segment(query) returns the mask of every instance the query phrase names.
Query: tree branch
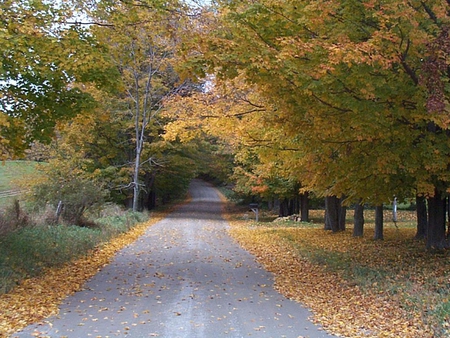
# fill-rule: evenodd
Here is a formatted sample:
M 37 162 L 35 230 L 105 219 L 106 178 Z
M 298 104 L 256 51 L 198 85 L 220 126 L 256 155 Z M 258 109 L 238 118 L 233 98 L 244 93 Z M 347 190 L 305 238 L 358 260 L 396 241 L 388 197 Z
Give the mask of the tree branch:
M 421 4 L 424 9 L 427 13 L 432 21 L 436 24 L 438 24 L 438 20 L 437 17 L 430 7 L 423 1 L 421 1 Z M 450 0 L 446 0 L 449 2 L 450 4 Z
M 344 113 L 347 112 L 353 112 L 349 109 L 346 109 L 334 106 L 331 104 L 318 97 L 316 94 L 312 94 L 313 97 L 321 103 L 331 108 Z
M 400 62 L 402 66 L 406 72 L 412 80 L 416 86 L 417 85 L 419 84 L 419 80 L 417 75 L 415 72 L 409 65 L 406 61 L 408 54 L 410 46 L 410 41 L 411 40 L 407 39 L 405 51 L 399 56 Z

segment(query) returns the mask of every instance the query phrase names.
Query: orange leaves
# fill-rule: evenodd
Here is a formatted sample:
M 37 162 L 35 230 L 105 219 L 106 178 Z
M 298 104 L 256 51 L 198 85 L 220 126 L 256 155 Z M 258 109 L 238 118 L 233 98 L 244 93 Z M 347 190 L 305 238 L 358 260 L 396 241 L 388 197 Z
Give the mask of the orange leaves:
M 423 312 L 406 308 L 401 298 L 407 296 L 403 284 L 414 279 L 417 283 L 429 273 L 422 263 L 428 262 L 423 258 L 413 259 L 415 251 L 408 251 L 407 239 L 412 237 L 414 229 L 400 229 L 401 233 L 394 229 L 386 229 L 386 243 L 375 242 L 369 239 L 353 239 L 350 233 L 330 234 L 319 228 L 291 228 L 247 227 L 234 221 L 230 233 L 245 248 L 254 254 L 265 267 L 276 275 L 276 288 L 283 294 L 304 304 L 314 312 L 314 319 L 329 331 L 348 337 L 431 337 L 433 333 L 423 320 Z M 371 274 L 386 269 L 393 270 L 398 267 L 404 267 L 399 271 L 391 273 L 399 279 L 386 286 L 382 278 L 378 277 L 371 282 Z M 369 284 L 359 283 L 357 277 L 345 275 L 353 269 Z M 426 290 L 422 287 L 415 292 L 423 292 Z M 407 263 L 412 263 L 410 270 Z M 343 258 L 349 257 L 350 261 Z

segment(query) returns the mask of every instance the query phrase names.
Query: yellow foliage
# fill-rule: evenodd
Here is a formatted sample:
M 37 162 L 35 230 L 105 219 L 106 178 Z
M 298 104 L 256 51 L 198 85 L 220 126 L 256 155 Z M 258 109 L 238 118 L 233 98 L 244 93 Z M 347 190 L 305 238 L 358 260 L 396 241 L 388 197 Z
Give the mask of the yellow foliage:
M 429 322 L 430 318 L 425 319 L 426 312 L 432 308 L 431 292 L 424 287 L 425 280 L 433 278 L 437 281 L 434 287 L 446 287 L 448 279 L 445 259 L 441 258 L 434 260 L 410 242 L 416 229 L 385 229 L 385 241 L 381 243 L 370 238 L 352 238 L 350 232 L 333 234 L 318 228 L 301 228 L 265 226 L 261 224 L 251 226 L 241 221 L 231 220 L 230 234 L 247 250 L 254 254 L 264 267 L 275 274 L 276 287 L 281 293 L 306 305 L 313 313 L 313 320 L 330 332 L 347 337 L 436 337 Z M 388 269 L 395 280 L 386 282 L 397 286 L 393 293 L 382 281 L 363 286 L 344 276 L 344 271 L 327 268 L 326 263 L 322 264 L 312 263 L 308 253 L 323 252 L 324 256 L 343 255 L 349 256 L 356 266 L 361 266 L 376 270 Z M 425 299 L 424 308 L 407 309 L 408 299 L 415 296 L 408 293 L 407 284 L 412 284 L 416 293 Z M 343 270 L 351 270 L 351 266 L 344 266 Z

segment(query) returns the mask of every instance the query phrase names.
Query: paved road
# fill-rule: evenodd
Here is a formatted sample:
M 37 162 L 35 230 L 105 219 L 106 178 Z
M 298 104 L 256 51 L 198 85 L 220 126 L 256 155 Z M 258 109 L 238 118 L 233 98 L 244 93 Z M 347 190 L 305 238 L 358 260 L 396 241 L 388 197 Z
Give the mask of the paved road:
M 298 304 L 283 297 L 274 290 L 272 276 L 256 263 L 253 256 L 240 248 L 226 233 L 227 223 L 220 217 L 221 203 L 215 190 L 206 183 L 195 180 L 191 186 L 192 201 L 153 226 L 136 242 L 119 252 L 113 261 L 86 284 L 84 290 L 69 297 L 61 306 L 59 315 L 39 324 L 32 325 L 11 337 L 165 337 L 169 338 L 271 337 L 331 337 L 306 320 L 311 314 Z

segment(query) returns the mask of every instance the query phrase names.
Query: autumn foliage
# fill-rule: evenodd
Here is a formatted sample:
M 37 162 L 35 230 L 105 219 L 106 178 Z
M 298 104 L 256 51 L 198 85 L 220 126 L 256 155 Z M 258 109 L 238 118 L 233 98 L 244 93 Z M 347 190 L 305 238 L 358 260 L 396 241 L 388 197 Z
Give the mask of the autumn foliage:
M 347 337 L 443 337 L 449 334 L 448 295 L 449 276 L 446 265 L 447 256 L 433 256 L 418 248 L 414 241 L 414 228 L 399 228 L 391 227 L 386 229 L 384 243 L 367 238 L 353 239 L 350 232 L 337 233 L 325 232 L 321 226 L 306 223 L 266 222 L 258 224 L 238 221 L 235 214 L 232 218 L 232 227 L 230 232 L 242 246 L 252 252 L 264 266 L 275 274 L 276 286 L 281 293 L 302 303 L 312 309 L 314 320 L 332 332 Z

